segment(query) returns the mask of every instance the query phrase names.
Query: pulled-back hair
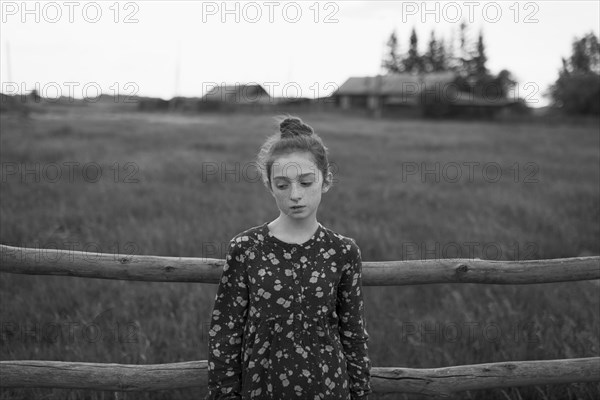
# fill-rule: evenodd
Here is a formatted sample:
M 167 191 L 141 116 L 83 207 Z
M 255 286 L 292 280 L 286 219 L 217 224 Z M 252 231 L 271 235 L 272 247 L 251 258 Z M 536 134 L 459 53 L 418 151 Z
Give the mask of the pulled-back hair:
M 327 182 L 329 169 L 328 154 L 328 149 L 324 144 L 321 139 L 314 131 L 312 127 L 306 124 L 298 117 L 288 115 L 286 116 L 275 117 L 279 125 L 279 131 L 269 137 L 261 147 L 257 157 L 257 162 L 260 169 L 264 185 L 269 189 L 271 188 L 271 174 L 272 166 L 276 158 L 282 155 L 297 152 L 307 152 L 311 154 L 316 165 L 322 173 L 323 179 L 323 183 L 331 184 L 331 182 Z

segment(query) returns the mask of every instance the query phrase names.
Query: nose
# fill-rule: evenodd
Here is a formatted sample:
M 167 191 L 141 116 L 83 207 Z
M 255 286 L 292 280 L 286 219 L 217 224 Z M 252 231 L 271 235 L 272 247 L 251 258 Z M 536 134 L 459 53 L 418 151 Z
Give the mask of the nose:
M 302 189 L 298 183 L 294 182 L 291 186 L 290 199 L 293 200 L 300 200 L 302 196 Z

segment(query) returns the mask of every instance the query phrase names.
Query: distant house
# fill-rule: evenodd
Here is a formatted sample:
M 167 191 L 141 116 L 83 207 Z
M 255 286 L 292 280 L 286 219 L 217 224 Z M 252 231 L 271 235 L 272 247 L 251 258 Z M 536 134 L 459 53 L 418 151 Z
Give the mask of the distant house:
M 141 111 L 165 111 L 194 112 L 214 110 L 217 111 L 232 111 L 240 109 L 263 109 L 274 101 L 262 86 L 257 84 L 237 84 L 235 85 L 227 85 L 214 87 L 202 97 L 187 97 L 177 96 L 167 100 L 156 98 L 142 97 L 138 98 L 138 109 Z
M 497 111 L 514 102 L 501 98 L 488 98 L 478 97 L 471 93 L 460 91 L 455 83 L 457 76 L 455 72 L 436 72 L 438 73 L 416 74 L 402 73 L 382 75 L 378 75 L 374 77 L 351 77 L 338 88 L 332 95 L 338 107 L 344 110 L 362 109 L 377 115 L 396 115 L 435 116 L 465 114 L 473 114 L 487 116 L 491 116 Z
M 201 98 L 199 106 L 202 109 L 212 109 L 261 108 L 272 103 L 272 99 L 266 90 L 260 84 L 236 84 L 234 85 L 228 85 L 218 86 L 213 88 Z

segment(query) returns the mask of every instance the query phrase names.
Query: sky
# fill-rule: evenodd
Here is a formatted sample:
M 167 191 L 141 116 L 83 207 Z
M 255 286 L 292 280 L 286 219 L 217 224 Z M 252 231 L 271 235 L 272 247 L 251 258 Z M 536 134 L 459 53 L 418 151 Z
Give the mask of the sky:
M 400 53 L 407 51 L 410 32 L 414 27 L 418 35 L 420 52 L 425 52 L 431 31 L 448 42 L 453 38 L 458 47 L 458 28 L 461 21 L 466 22 L 468 39 L 473 44 L 481 31 L 486 45 L 489 71 L 496 73 L 503 69 L 510 70 L 518 84 L 510 96 L 524 98 L 528 105 L 535 107 L 546 105 L 549 100 L 544 94 L 557 77 L 562 57 L 570 56 L 572 40 L 589 32 L 600 33 L 600 1 L 587 1 L 304 1 L 27 1 L 0 1 L 1 19 L 0 80 L 3 94 L 28 92 L 35 88 L 46 97 L 69 96 L 79 98 L 96 96 L 100 93 L 161 97 L 167 99 L 176 96 L 199 97 L 216 85 L 259 83 L 273 96 L 314 98 L 329 94 L 351 77 L 384 74 L 381 63 L 390 33 L 397 31 Z

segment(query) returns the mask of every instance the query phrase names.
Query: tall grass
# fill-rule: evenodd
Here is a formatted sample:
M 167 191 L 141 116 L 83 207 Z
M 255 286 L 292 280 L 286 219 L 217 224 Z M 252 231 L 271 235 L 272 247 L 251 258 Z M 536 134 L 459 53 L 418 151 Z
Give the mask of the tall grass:
M 357 240 L 365 261 L 468 257 L 499 259 L 538 259 L 600 254 L 600 144 L 598 126 L 584 126 L 375 120 L 322 114 L 300 115 L 320 133 L 330 149 L 336 184 L 324 197 L 317 219 L 325 226 Z M 215 115 L 108 114 L 82 108 L 62 114 L 35 114 L 27 123 L 2 114 L 0 153 L 3 167 L 0 200 L 0 241 L 7 245 L 170 256 L 223 258 L 228 240 L 240 231 L 278 217 L 274 200 L 258 181 L 251 164 L 262 141 L 276 129 L 271 115 Z M 598 356 L 600 347 L 600 297 L 597 281 L 530 285 L 437 284 L 364 289 L 372 365 L 422 368 L 511 360 L 530 360 Z M 1 274 L 1 360 L 24 359 L 128 363 L 162 363 L 207 359 L 207 331 L 217 286 L 205 284 L 125 282 L 76 278 Z M 490 399 L 533 399 L 598 398 L 600 384 L 572 384 L 460 393 L 455 398 Z M 111 392 L 24 389 L 1 391 L 0 399 L 114 398 Z M 199 389 L 151 393 L 121 393 L 120 399 L 170 399 L 199 398 L 205 394 Z M 373 399 L 415 399 L 412 395 L 381 395 Z M 61 167 L 62 177 L 56 180 L 52 164 Z M 458 180 L 456 165 L 462 167 Z

